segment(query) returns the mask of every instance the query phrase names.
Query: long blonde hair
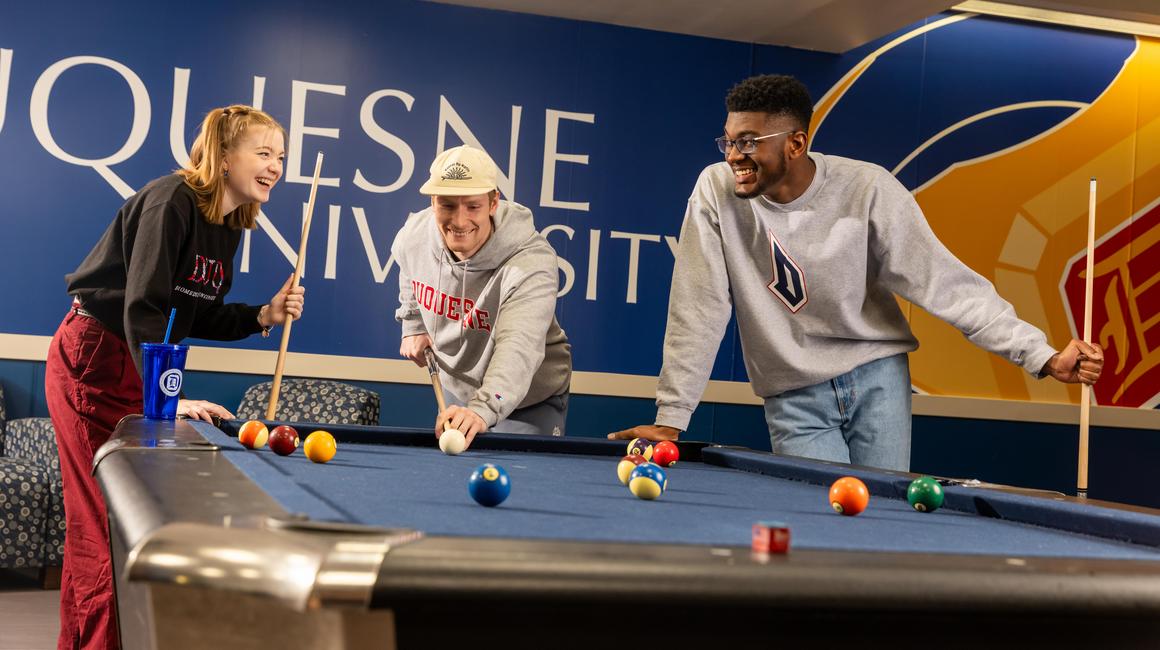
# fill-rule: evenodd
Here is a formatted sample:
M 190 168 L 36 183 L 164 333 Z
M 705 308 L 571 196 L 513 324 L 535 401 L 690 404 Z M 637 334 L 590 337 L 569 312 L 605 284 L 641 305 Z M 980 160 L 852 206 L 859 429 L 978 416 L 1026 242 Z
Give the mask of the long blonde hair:
M 279 130 L 285 136 L 285 130 L 272 116 L 258 109 L 244 105 L 232 105 L 211 110 L 203 120 L 199 133 L 193 144 L 188 165 L 176 172 L 183 177 L 185 182 L 196 194 L 199 207 L 210 223 L 220 225 L 224 224 L 233 229 L 251 229 L 255 227 L 260 204 L 256 202 L 243 204 L 227 215 L 221 213 L 225 189 L 224 168 L 223 162 L 226 153 L 231 150 L 248 129 L 255 126 L 260 126 Z

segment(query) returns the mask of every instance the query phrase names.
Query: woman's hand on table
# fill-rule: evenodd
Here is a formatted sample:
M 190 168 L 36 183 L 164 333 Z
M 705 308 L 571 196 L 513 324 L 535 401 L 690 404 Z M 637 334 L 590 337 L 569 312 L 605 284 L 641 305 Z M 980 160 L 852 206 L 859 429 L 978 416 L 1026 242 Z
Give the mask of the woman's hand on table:
M 218 404 L 203 400 L 196 400 L 180 399 L 178 403 L 177 416 L 206 421 L 204 422 L 214 423 L 214 418 L 225 419 L 234 419 L 234 415 L 230 411 Z

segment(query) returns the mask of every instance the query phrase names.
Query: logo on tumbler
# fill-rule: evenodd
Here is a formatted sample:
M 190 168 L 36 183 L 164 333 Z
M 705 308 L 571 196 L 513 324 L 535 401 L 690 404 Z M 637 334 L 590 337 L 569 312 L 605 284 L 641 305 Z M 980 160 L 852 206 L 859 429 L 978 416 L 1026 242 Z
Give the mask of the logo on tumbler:
M 159 387 L 164 394 L 170 397 L 177 396 L 181 388 L 183 376 L 181 369 L 171 369 L 166 371 L 160 376 L 159 383 Z

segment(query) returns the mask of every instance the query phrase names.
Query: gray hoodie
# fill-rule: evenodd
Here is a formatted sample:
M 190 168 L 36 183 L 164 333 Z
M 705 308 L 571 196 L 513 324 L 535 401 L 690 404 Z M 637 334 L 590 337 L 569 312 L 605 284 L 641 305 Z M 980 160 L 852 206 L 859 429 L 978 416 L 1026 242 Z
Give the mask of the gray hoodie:
M 571 373 L 570 345 L 554 314 L 559 283 L 557 256 L 552 246 L 536 231 L 531 212 L 522 205 L 502 200 L 493 219 L 494 231 L 485 244 L 470 259 L 459 261 L 446 248 L 430 207 L 412 215 L 398 234 L 390 250 L 399 266 L 400 294 L 396 318 L 402 325 L 402 337 L 427 333 L 432 340 L 444 387 L 481 417 L 490 428 L 516 410 L 569 391 Z
M 869 163 L 810 152 L 817 169 L 809 188 L 794 201 L 779 205 L 766 198 L 740 199 L 733 194 L 733 173 L 724 161 L 704 169 L 690 198 L 676 256 L 658 394 L 656 423 L 684 430 L 704 390 L 731 311 L 735 308 L 746 368 L 756 394 L 764 398 L 834 378 L 868 362 L 917 349 L 917 343 L 895 298 L 896 294 L 958 328 L 971 342 L 1036 374 L 1055 352 L 1041 331 L 1016 317 L 1013 307 L 999 296 L 991 283 L 961 262 L 936 238 L 911 194 L 885 169 Z

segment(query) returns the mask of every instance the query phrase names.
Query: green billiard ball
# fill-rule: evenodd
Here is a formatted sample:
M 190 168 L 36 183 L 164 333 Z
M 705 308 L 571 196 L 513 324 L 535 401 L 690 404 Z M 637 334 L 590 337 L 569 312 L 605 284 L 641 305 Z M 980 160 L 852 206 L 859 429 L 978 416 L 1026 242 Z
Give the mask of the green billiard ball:
M 935 478 L 924 476 L 916 479 L 910 483 L 907 492 L 908 503 L 916 510 L 920 512 L 932 512 L 942 506 L 944 501 L 944 493 L 942 487 Z

